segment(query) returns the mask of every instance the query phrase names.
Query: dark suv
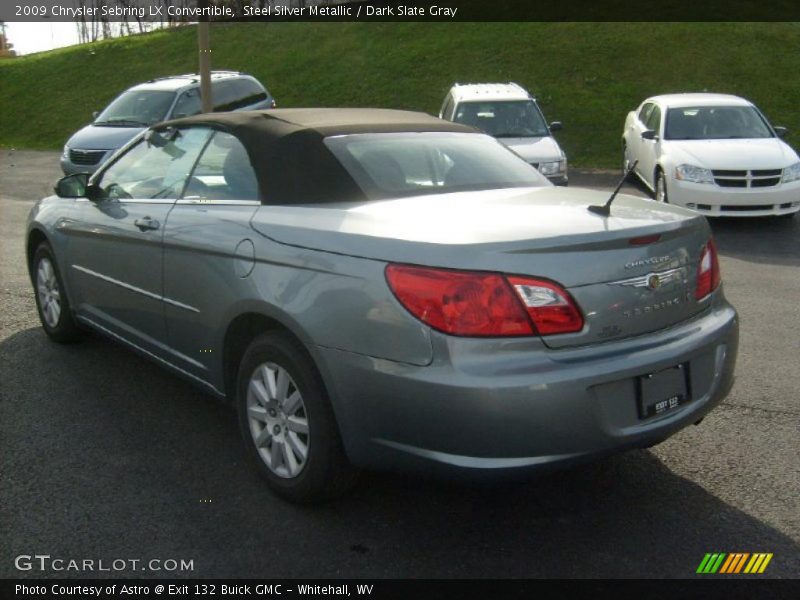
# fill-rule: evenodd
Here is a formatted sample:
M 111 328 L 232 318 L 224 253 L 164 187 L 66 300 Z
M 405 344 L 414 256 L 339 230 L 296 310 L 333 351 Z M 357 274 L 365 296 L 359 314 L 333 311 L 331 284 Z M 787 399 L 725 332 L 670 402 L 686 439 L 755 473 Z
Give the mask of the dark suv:
M 100 113 L 95 113 L 95 121 L 72 135 L 64 147 L 60 162 L 64 174 L 81 172 L 92 173 L 115 151 L 144 129 L 160 121 L 194 115 L 201 112 L 200 93 L 200 78 L 198 74 L 186 74 L 150 80 L 127 89 Z M 211 76 L 214 112 L 272 108 L 276 106 L 275 101 L 267 90 L 256 78 L 240 72 L 214 71 Z

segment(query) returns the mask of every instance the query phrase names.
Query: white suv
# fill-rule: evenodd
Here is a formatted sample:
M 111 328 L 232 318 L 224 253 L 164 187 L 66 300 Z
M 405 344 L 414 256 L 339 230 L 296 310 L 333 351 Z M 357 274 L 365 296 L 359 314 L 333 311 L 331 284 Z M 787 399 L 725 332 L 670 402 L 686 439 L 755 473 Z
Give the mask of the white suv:
M 552 136 L 552 132 L 563 128 L 560 122 L 547 123 L 534 97 L 516 83 L 455 84 L 450 88 L 439 113 L 440 118 L 476 127 L 495 137 L 535 167 L 555 185 L 568 185 L 567 157 Z

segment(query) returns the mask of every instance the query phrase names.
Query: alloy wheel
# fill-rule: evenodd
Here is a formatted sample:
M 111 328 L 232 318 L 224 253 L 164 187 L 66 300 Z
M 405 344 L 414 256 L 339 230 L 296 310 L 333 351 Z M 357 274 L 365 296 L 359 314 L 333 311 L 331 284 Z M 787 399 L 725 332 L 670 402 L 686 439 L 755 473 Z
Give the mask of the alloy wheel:
M 301 392 L 286 369 L 272 362 L 267 362 L 258 366 L 251 375 L 247 391 L 247 415 L 250 433 L 261 458 L 270 471 L 280 477 L 290 479 L 298 476 L 307 464 L 310 439 L 307 414 Z
M 61 313 L 61 293 L 52 262 L 46 257 L 40 260 L 37 267 L 37 274 L 36 287 L 42 314 L 44 321 L 50 328 L 54 328 L 58 325 Z

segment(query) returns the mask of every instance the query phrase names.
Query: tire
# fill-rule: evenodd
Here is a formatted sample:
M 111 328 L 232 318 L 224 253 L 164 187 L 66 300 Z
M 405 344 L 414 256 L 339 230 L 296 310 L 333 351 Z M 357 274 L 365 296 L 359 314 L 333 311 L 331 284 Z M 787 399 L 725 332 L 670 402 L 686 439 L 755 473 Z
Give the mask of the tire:
M 32 263 L 32 280 L 38 313 L 42 327 L 47 335 L 54 341 L 60 343 L 71 343 L 81 338 L 81 332 L 73 316 L 54 254 L 51 248 L 47 242 L 42 242 L 35 251 Z
M 654 186 L 655 192 L 655 200 L 667 204 L 669 203 L 666 181 L 662 170 L 660 168 L 656 170 Z
M 278 332 L 269 332 L 258 337 L 250 344 L 241 361 L 237 378 L 237 406 L 241 431 L 247 451 L 272 490 L 281 497 L 294 503 L 311 504 L 334 499 L 349 490 L 356 481 L 356 472 L 346 457 L 337 424 L 321 378 L 315 366 L 303 348 L 289 336 Z

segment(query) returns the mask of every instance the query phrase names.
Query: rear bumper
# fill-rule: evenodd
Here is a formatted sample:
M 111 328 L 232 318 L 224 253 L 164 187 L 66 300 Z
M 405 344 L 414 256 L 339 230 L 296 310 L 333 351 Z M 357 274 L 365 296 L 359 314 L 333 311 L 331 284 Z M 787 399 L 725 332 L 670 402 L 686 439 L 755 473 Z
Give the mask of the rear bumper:
M 706 216 L 742 217 L 761 216 L 775 216 L 794 213 L 800 211 L 800 182 L 782 183 L 774 187 L 752 188 L 731 188 L 721 187 L 715 184 L 700 184 L 670 179 L 668 183 L 668 194 L 670 203 L 692 209 Z
M 316 348 L 350 460 L 362 467 L 473 474 L 505 474 L 580 461 L 601 454 L 658 443 L 682 428 L 701 419 L 726 396 L 731 387 L 738 346 L 738 320 L 735 310 L 722 300 L 701 316 L 664 331 L 628 340 L 575 349 L 549 350 L 536 340 L 483 340 L 438 336 L 434 341 L 436 359 L 427 367 L 412 366 L 328 348 Z M 637 406 L 636 377 L 686 363 L 690 370 L 692 400 L 663 415 L 640 421 Z

